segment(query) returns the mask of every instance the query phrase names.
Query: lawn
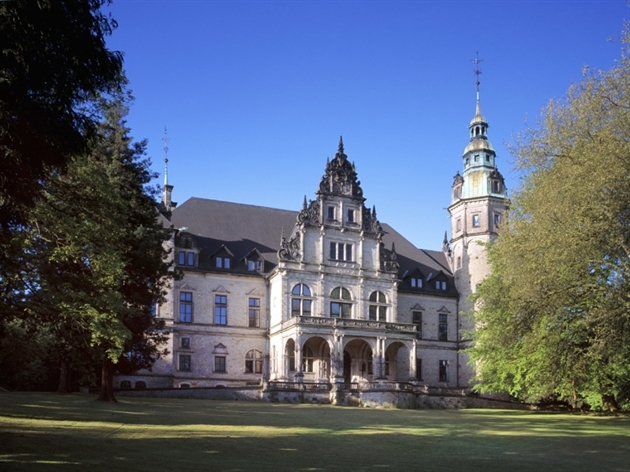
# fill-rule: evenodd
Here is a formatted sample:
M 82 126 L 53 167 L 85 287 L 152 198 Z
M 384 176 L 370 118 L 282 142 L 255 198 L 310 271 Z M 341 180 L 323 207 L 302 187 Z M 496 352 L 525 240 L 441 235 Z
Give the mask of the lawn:
M 132 398 L 121 397 L 115 405 L 96 402 L 94 396 L 85 394 L 68 395 L 1 392 L 0 397 L 0 471 L 84 471 L 135 470 L 158 471 L 195 470 L 248 471 L 258 470 L 281 471 L 401 471 L 405 470 L 466 471 L 630 471 L 630 418 L 495 410 L 407 410 L 355 408 L 318 405 L 291 405 L 250 402 Z

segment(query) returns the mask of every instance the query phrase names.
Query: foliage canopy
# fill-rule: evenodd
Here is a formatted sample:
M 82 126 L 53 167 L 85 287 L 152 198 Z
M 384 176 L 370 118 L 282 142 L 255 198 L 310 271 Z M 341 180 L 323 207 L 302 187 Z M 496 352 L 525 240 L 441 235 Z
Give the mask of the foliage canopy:
M 616 66 L 608 71 L 585 71 L 582 81 L 570 87 L 564 100 L 551 100 L 537 124 L 519 135 L 512 149 L 519 168 L 525 172 L 522 186 L 513 198 L 508 220 L 496 242 L 488 248 L 492 273 L 480 286 L 475 296 L 477 307 L 474 343 L 469 353 L 477 368 L 477 389 L 481 391 L 505 391 L 527 400 L 557 399 L 615 408 L 630 397 L 630 60 L 626 47 Z
M 109 51 L 106 47 L 105 38 L 117 25 L 99 9 L 110 0 L 12 0 L 0 2 L 0 189 L 0 230 L 6 231 L 23 220 L 24 214 L 40 196 L 40 183 L 50 172 L 63 167 L 70 157 L 86 150 L 89 138 L 94 134 L 96 122 L 92 105 L 97 96 L 118 91 L 124 82 L 121 53 Z

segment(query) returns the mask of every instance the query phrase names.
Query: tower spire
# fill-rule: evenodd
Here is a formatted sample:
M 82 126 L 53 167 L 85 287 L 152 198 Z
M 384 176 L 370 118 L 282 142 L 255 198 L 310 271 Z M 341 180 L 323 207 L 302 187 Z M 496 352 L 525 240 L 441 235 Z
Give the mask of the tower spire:
M 479 66 L 480 63 L 483 62 L 483 59 L 479 59 L 478 54 L 479 56 L 478 50 L 476 53 L 476 58 L 470 61 L 475 65 L 475 67 L 474 72 L 476 76 L 476 98 L 477 106 L 479 106 L 480 96 L 480 76 L 482 72 Z
M 165 154 L 164 161 L 165 165 L 164 176 L 164 186 L 166 187 L 168 184 L 168 152 L 169 148 L 168 147 L 168 143 L 170 140 L 167 135 L 167 129 L 165 125 L 164 132 L 164 138 L 161 139 L 164 143 L 164 149 L 163 147 Z

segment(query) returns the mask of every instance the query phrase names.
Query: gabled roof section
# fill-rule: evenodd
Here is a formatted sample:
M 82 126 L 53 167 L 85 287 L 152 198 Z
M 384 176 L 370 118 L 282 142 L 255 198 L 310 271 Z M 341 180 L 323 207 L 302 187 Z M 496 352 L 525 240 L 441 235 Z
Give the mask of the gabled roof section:
M 293 211 L 207 199 L 191 198 L 173 210 L 171 221 L 175 227 L 187 227 L 186 232 L 194 238 L 197 246 L 201 251 L 198 270 L 214 270 L 210 260 L 211 256 L 224 247 L 236 258 L 240 260 L 256 250 L 266 261 L 266 270 L 273 270 L 277 262 L 277 254 L 280 247 L 283 228 L 294 228 L 299 212 Z M 396 261 L 399 266 L 398 274 L 410 273 L 417 269 L 424 275 L 441 271 L 448 277 L 451 277 L 447 259 L 441 251 L 422 250 L 415 246 L 389 225 L 382 224 L 383 237 L 382 241 L 385 247 L 395 247 Z M 235 265 L 229 271 L 253 275 L 246 264 Z

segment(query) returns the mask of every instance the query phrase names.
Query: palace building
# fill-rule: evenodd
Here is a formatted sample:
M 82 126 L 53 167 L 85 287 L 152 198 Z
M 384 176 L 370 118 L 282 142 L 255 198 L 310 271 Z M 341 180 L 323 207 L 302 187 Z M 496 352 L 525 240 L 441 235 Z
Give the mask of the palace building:
M 477 94 L 476 113 L 469 126 L 470 138 L 462 157 L 463 172 L 455 176 L 450 207 L 451 239 L 445 238 L 442 251 L 420 249 L 377 217 L 375 209 L 366 207 L 364 194 L 354 165 L 347 158 L 341 138 L 334 158 L 327 162 L 318 185 L 314 175 L 315 198 L 293 211 L 193 197 L 178 207 L 171 199 L 173 187 L 165 183 L 161 207 L 163 223 L 177 229 L 173 242 L 173 257 L 184 278 L 173 282 L 165 303 L 157 308 L 156 315 L 164 319 L 170 336 L 168 355 L 157 362 L 151 371 L 117 378 L 119 388 L 181 388 L 258 386 L 263 389 L 319 388 L 325 391 L 367 389 L 380 385 L 408 391 L 418 388 L 467 388 L 472 374 L 463 350 L 469 342 L 462 333 L 471 326 L 462 313 L 473 310 L 468 298 L 488 271 L 482 243 L 493 239 L 508 207 L 507 190 L 495 163 L 496 155 L 487 138 L 488 125 L 481 113 Z

